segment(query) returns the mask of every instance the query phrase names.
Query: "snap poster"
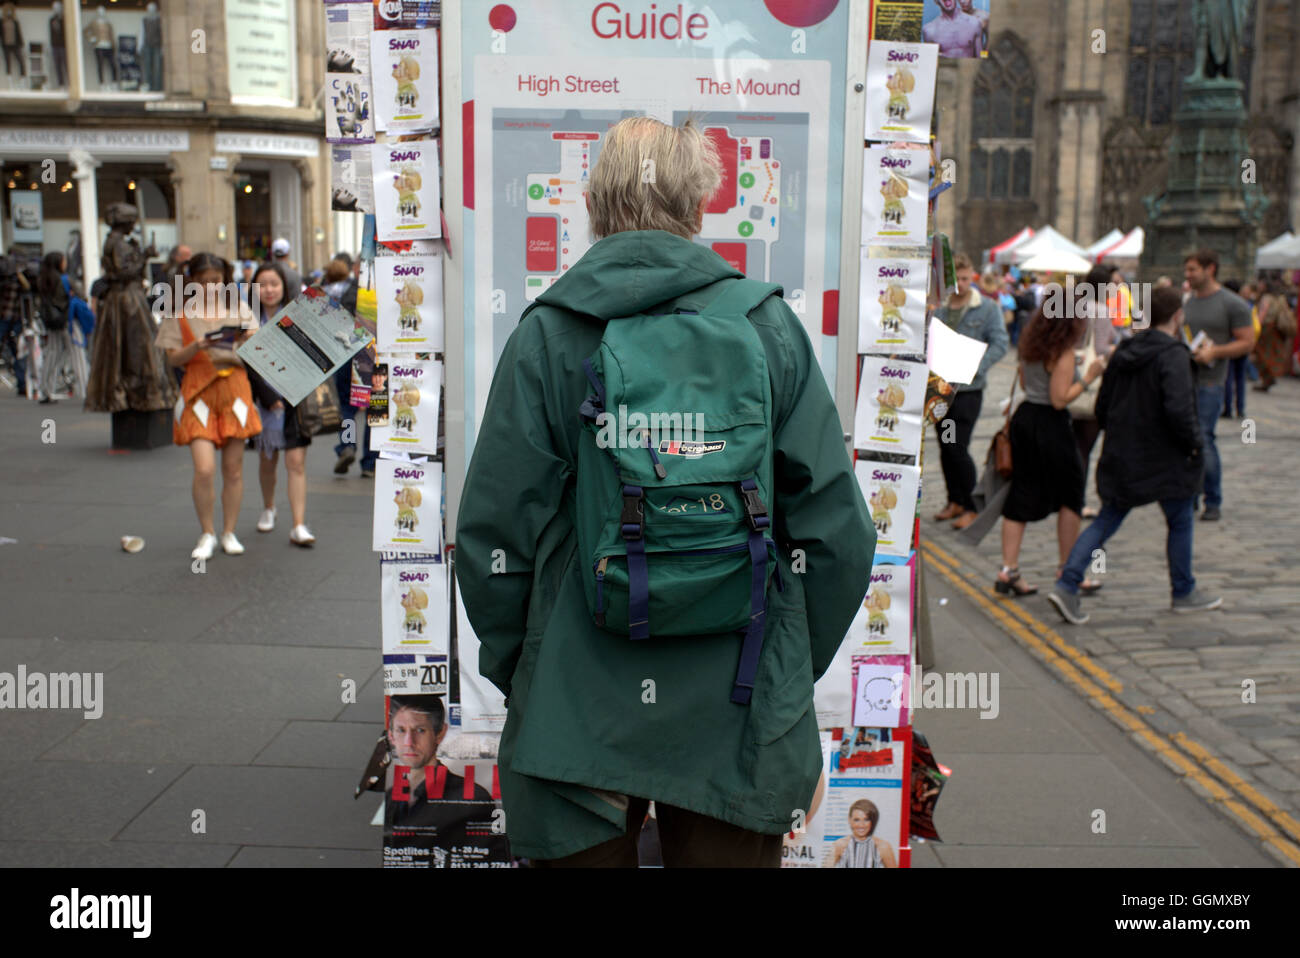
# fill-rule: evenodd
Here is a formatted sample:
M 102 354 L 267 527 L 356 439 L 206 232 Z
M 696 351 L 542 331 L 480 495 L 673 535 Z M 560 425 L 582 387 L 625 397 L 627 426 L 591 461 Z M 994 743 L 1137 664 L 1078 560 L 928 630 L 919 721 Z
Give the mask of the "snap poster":
M 872 569 L 869 589 L 852 623 L 844 646 L 859 654 L 910 654 L 912 625 L 914 554 L 907 564 L 879 564 Z
M 381 561 L 381 624 L 384 653 L 427 653 L 446 657 L 448 653 L 450 614 L 446 565 L 435 556 L 419 556 Z
M 443 366 L 439 361 L 418 358 L 413 355 L 392 357 L 388 367 L 389 427 L 378 447 L 382 451 L 429 455 L 437 455 L 438 415 Z
M 438 31 L 431 28 L 419 29 L 375 29 L 371 35 L 371 54 L 377 130 L 391 134 L 430 131 L 439 126 L 439 86 Z
M 855 475 L 870 509 L 872 521 L 877 533 L 876 554 L 906 557 L 910 554 L 920 476 L 918 467 L 860 459 L 854 464 Z
M 397 460 L 380 457 L 376 462 L 372 549 L 377 552 L 400 551 L 438 555 L 441 551 L 441 528 L 442 464 L 438 462 Z
M 925 347 L 926 302 L 929 277 L 929 262 L 925 259 L 882 259 L 869 257 L 870 247 L 863 247 L 861 264 L 858 351 L 862 353 L 892 353 L 923 354 Z
M 369 6 L 355 3 L 326 3 L 325 7 L 326 71 L 325 103 L 326 141 L 341 143 L 372 143 L 375 139 L 375 121 L 371 80 L 371 12 Z
M 922 363 L 868 356 L 863 359 L 855 413 L 854 449 L 917 456 L 922 438 L 922 415 L 928 378 L 928 367 Z
M 865 139 L 877 141 L 902 141 L 929 143 L 938 61 L 938 47 L 934 44 L 897 43 L 876 40 L 869 46 L 866 90 Z
M 436 140 L 424 140 L 373 144 L 371 156 L 377 237 L 378 241 L 388 241 L 423 238 L 432 239 L 441 237 L 438 148 Z
M 377 298 L 379 307 L 377 340 L 379 349 L 387 353 L 442 352 L 444 348 L 443 283 L 443 261 L 441 255 L 378 256 L 375 261 Z
M 879 146 L 866 148 L 864 158 L 861 240 L 863 245 L 927 246 L 927 226 L 930 149 Z

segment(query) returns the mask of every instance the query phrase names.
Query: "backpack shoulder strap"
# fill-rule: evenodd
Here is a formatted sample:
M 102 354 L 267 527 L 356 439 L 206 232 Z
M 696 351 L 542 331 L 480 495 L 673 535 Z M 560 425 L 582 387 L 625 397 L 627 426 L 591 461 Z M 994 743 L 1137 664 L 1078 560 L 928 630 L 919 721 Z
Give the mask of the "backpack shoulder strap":
M 773 294 L 780 295 L 784 292 L 779 284 L 767 283 L 747 278 L 742 278 L 728 284 L 718 296 L 706 306 L 704 311 L 711 315 L 740 315 L 744 316 Z

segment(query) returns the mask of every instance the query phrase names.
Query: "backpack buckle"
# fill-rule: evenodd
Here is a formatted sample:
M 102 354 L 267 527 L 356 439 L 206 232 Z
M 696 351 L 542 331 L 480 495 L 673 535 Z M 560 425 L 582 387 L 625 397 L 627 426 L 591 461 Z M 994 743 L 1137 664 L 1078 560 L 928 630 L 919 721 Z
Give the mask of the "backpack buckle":
M 770 519 L 766 507 L 761 498 L 754 480 L 744 480 L 741 484 L 741 488 L 746 517 L 752 530 L 757 531 L 770 527 Z
M 644 494 L 643 489 L 637 486 L 625 485 L 623 489 L 623 506 L 620 518 L 620 527 L 622 538 L 626 540 L 640 539 L 642 535 L 644 517 L 643 502 Z

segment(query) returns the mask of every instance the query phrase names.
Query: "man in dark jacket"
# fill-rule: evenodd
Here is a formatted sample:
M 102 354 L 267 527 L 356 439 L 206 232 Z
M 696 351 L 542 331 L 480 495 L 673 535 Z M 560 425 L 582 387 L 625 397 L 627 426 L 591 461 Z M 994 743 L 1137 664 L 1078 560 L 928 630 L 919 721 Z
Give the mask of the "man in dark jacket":
M 1080 609 L 1079 587 L 1094 554 L 1114 534 L 1131 508 L 1158 501 L 1165 514 L 1168 528 L 1167 551 L 1174 612 L 1190 612 L 1217 608 L 1222 602 L 1197 590 L 1192 570 L 1194 500 L 1201 490 L 1204 464 L 1191 359 L 1180 332 L 1183 321 L 1181 296 L 1171 288 L 1155 289 L 1151 298 L 1151 327 L 1119 345 L 1109 362 L 1096 403 L 1096 416 L 1106 435 L 1098 468 L 1098 492 L 1104 505 L 1097 519 L 1080 534 L 1048 600 L 1068 623 L 1083 624 L 1090 617 Z

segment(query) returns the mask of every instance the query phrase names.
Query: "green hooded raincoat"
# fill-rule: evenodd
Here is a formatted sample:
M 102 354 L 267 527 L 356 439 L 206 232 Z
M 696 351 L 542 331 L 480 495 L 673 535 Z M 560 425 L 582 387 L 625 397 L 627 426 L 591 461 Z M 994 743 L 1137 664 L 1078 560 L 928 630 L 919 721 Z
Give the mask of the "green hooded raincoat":
M 479 670 L 507 696 L 508 715 L 500 746 L 501 785 L 512 851 L 528 858 L 562 857 L 620 836 L 627 826 L 620 796 L 644 796 L 770 835 L 788 830 L 797 809 L 807 809 L 820 775 L 821 759 L 813 702 L 813 681 L 827 669 L 867 589 L 875 543 L 874 529 L 848 459 L 835 406 L 801 323 L 780 298 L 772 295 L 749 315 L 767 352 L 773 403 L 775 502 L 769 504 L 786 590 L 769 587 L 765 637 L 750 707 L 729 701 L 741 649 L 740 633 L 634 641 L 597 628 L 586 606 L 576 541 L 574 485 L 581 403 L 590 389 L 580 364 L 597 350 L 606 321 L 635 314 L 700 309 L 740 274 L 709 249 L 663 231 L 635 231 L 603 238 L 531 308 L 508 340 L 497 367 L 466 480 L 456 531 L 457 583 L 481 646 Z M 792 574 L 793 550 L 802 550 L 803 572 Z M 494 575 L 494 552 L 505 562 Z

